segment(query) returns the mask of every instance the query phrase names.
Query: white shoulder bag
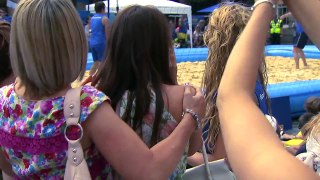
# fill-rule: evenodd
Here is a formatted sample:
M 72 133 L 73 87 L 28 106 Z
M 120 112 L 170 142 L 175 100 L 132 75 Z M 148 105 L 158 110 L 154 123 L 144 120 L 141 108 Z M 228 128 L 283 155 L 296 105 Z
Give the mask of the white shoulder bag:
M 235 180 L 236 178 L 233 172 L 230 171 L 228 166 L 223 159 L 221 160 L 213 161 L 208 163 L 208 159 L 205 146 L 203 140 L 202 149 L 204 161 L 205 163 L 201 165 L 191 168 L 186 170 L 182 177 L 183 180 L 217 180 Z
M 80 102 L 81 87 L 78 88 L 70 89 L 66 94 L 64 102 L 64 115 L 66 119 L 66 127 L 64 132 L 66 140 L 68 141 L 67 163 L 66 164 L 64 179 L 67 180 L 91 180 L 91 178 L 87 164 L 84 158 L 83 150 L 80 141 L 83 136 L 83 129 L 79 121 L 81 111 Z M 70 126 L 78 126 L 81 131 L 80 137 L 76 140 L 72 140 L 68 139 L 67 134 L 67 128 Z

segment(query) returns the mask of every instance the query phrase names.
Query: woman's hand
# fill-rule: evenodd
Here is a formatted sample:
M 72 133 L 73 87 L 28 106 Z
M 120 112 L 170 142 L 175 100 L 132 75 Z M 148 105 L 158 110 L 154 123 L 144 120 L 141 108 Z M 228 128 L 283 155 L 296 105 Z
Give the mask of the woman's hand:
M 90 86 L 93 79 L 93 76 L 90 75 L 89 77 L 85 78 L 86 79 L 82 81 L 80 85 L 82 86 L 87 85 L 89 84 Z
M 97 74 L 96 72 L 94 75 L 89 75 L 86 79 L 81 82 L 81 86 L 88 85 L 96 86 L 95 85 L 94 83 L 93 85 L 93 80 L 96 78 Z
M 200 121 L 202 120 L 205 114 L 205 111 L 206 107 L 204 98 L 200 90 L 193 87 L 194 86 L 186 85 L 185 88 L 184 96 L 183 101 L 183 109 L 190 109 L 195 112 L 198 116 Z

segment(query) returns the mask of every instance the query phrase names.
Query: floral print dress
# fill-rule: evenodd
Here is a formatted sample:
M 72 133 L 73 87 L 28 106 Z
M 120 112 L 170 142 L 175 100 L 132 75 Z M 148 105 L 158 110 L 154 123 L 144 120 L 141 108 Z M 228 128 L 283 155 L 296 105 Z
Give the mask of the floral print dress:
M 67 158 L 67 142 L 64 137 L 64 130 L 66 125 L 63 110 L 64 96 L 37 101 L 31 101 L 25 100 L 17 95 L 14 90 L 14 84 L 0 88 L 0 139 L 1 151 L 11 165 L 17 179 L 63 179 L 65 166 Z M 81 108 L 80 123 L 85 122 L 88 116 L 105 101 L 109 100 L 108 97 L 101 92 L 90 86 L 83 86 L 81 93 Z M 90 149 L 85 150 L 85 156 L 91 175 L 93 179 L 108 179 L 111 174 L 111 169 L 109 165 L 93 145 Z
M 156 100 L 155 94 L 151 89 L 151 100 L 148 113 L 144 115 L 142 125 L 142 131 L 141 133 L 137 131 L 138 135 L 142 134 L 142 139 L 147 146 L 151 148 L 151 138 L 152 134 L 153 124 L 155 118 Z M 171 134 L 178 124 L 178 123 L 166 108 L 165 107 L 162 114 L 162 118 L 160 124 L 160 133 L 159 138 L 157 142 L 159 142 L 167 137 Z M 186 169 L 187 159 L 187 155 L 189 146 L 187 146 L 176 168 L 168 179 L 172 180 L 181 179 L 182 179 L 182 176 Z M 126 91 L 120 100 L 117 107 L 117 114 L 121 117 L 124 115 L 128 104 L 128 99 L 129 91 Z M 131 117 L 133 117 L 134 113 L 135 101 L 134 101 L 132 106 Z M 131 124 L 133 124 L 133 121 L 131 121 Z

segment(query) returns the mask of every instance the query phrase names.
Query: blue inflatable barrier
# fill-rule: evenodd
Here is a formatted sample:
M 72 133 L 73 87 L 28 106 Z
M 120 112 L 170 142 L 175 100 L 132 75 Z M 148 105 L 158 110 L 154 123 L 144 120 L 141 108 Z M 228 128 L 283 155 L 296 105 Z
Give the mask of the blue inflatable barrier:
M 268 92 L 270 97 L 273 98 L 288 96 L 289 95 L 291 116 L 295 117 L 302 114 L 305 110 L 304 109 L 304 103 L 307 98 L 313 96 L 320 96 L 320 80 L 312 80 L 308 81 L 301 81 L 284 83 L 272 84 L 268 86 Z
M 280 97 L 275 97 L 271 98 L 271 104 L 272 116 L 276 118 L 279 125 L 283 125 L 284 126 L 284 130 L 287 130 L 292 129 L 292 122 L 290 104 L 290 100 L 289 96 L 284 96 Z
M 270 45 L 265 47 L 265 55 L 268 56 L 276 56 L 289 57 L 293 57 L 292 48 L 293 50 L 293 45 Z M 316 46 L 312 45 L 308 45 L 303 49 L 307 58 L 320 59 L 320 52 L 318 48 Z
M 180 49 L 175 49 L 176 58 L 176 62 L 178 63 L 183 62 L 188 62 L 205 61 L 207 59 L 208 55 L 208 48 L 178 48 Z

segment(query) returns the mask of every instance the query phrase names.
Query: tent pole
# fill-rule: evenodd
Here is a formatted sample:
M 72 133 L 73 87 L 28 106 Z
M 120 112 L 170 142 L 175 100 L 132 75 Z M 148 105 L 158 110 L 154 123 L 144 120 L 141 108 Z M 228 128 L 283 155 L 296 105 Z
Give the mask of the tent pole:
M 110 18 L 110 0 L 108 0 L 108 18 Z
M 118 0 L 115 2 L 117 2 L 116 11 L 118 15 L 119 9 L 119 1 Z
M 191 48 L 193 48 L 193 38 L 192 23 L 192 14 L 190 13 L 187 14 L 188 20 L 189 29 L 188 32 L 189 30 L 190 44 Z

